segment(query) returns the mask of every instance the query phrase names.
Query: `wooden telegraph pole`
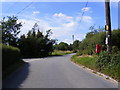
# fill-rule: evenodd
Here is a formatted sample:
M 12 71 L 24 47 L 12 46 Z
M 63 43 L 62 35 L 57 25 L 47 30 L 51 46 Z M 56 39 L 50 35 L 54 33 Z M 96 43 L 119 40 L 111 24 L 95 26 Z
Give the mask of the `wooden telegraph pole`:
M 106 32 L 106 41 L 107 47 L 107 51 L 110 53 L 112 49 L 111 38 L 111 24 L 110 11 L 110 0 L 105 0 L 105 4 L 106 18 L 106 27 L 105 25 Z

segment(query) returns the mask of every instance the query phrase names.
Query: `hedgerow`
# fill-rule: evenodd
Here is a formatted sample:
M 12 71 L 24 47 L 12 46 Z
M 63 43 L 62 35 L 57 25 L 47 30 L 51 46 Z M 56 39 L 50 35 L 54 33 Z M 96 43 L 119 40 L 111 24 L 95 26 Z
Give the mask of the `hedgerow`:
M 0 49 L 1 51 L 2 49 L 2 69 L 4 70 L 11 66 L 12 65 L 16 63 L 20 60 L 20 50 L 17 48 L 12 46 L 8 46 L 3 44 L 0 44 L 0 46 L 2 46 Z

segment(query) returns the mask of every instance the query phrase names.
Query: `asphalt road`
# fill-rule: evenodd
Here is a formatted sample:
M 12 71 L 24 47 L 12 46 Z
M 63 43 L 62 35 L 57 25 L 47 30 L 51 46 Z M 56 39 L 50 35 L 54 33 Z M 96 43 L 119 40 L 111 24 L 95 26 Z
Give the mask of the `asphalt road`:
M 26 64 L 20 68 L 15 72 L 10 75 L 7 79 L 3 81 L 3 88 L 118 88 L 118 86 L 116 82 L 109 80 L 107 80 L 99 76 L 94 74 L 94 73 L 88 71 L 81 67 L 79 67 L 74 64 L 70 61 L 70 56 L 71 58 L 72 54 L 63 56 L 48 57 L 44 58 L 30 59 L 23 59 L 28 63 Z

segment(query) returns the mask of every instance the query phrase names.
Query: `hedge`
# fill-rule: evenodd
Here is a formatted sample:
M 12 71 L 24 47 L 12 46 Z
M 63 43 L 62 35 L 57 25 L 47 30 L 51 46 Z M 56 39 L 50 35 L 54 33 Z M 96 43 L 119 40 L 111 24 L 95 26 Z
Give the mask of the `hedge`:
M 109 76 L 117 80 L 118 81 L 120 81 L 120 52 L 118 52 L 114 54 L 108 54 L 110 53 L 103 51 L 105 52 L 101 52 L 99 56 L 93 55 L 95 56 L 88 56 L 86 55 L 80 56 L 77 54 L 72 56 L 71 60 L 77 64 L 84 65 L 84 66 L 99 72 L 104 73 L 104 74 Z
M 105 42 L 106 38 L 106 32 L 98 32 L 100 33 L 92 34 L 89 33 L 85 36 L 87 37 L 83 40 L 81 42 L 79 45 L 79 53 L 78 51 L 79 55 L 88 54 L 88 55 L 97 54 L 95 52 L 96 44 L 98 44 L 102 45 L 102 51 L 106 51 L 106 46 Z M 113 52 L 120 51 L 120 40 L 119 42 L 120 38 L 120 30 L 112 30 L 112 40 Z
M 117 80 L 120 80 L 120 75 L 119 71 L 120 67 L 120 52 L 119 52 L 112 54 L 108 54 L 110 53 L 103 51 L 105 52 L 101 52 L 97 60 L 96 61 L 96 66 L 99 71 L 108 75 Z
M 19 59 L 20 61 L 20 50 L 19 49 L 15 47 L 9 46 L 2 44 L 0 44 L 0 50 L 2 50 L 2 69 L 5 70 L 11 66 L 12 65 L 18 62 Z M 1 48 L 1 46 L 2 46 L 2 47 Z

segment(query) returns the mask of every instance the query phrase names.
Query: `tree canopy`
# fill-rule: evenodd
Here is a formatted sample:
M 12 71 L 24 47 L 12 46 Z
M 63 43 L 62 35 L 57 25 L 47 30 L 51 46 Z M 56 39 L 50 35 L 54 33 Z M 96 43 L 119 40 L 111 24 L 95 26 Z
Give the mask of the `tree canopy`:
M 17 17 L 14 16 L 10 17 L 12 16 L 8 16 L 6 21 L 5 16 L 0 22 L 0 31 L 2 31 L 2 43 L 4 44 L 11 45 L 16 47 L 17 45 L 18 37 L 17 36 L 20 32 L 20 28 L 22 27 L 22 23 L 20 21 L 18 24 L 18 20 Z
M 42 31 L 41 33 L 38 27 L 37 30 L 35 24 L 32 29 L 33 30 L 31 30 L 26 34 L 28 35 L 24 35 L 24 34 L 20 37 L 19 46 L 20 49 L 23 56 L 26 57 L 39 57 L 48 56 L 53 50 L 53 45 L 55 42 L 55 40 L 49 38 L 49 37 L 51 34 L 52 33 L 51 30 L 47 30 L 46 33 L 46 35 L 43 35 Z

